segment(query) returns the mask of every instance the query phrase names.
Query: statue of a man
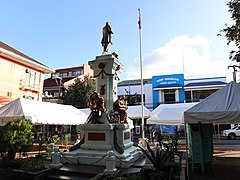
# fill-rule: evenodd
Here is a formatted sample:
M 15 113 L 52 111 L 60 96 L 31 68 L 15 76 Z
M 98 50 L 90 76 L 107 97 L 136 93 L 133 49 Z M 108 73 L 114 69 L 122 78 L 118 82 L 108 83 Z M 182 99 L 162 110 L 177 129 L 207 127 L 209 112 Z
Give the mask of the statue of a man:
M 101 43 L 103 47 L 103 52 L 108 52 L 108 45 L 109 43 L 112 44 L 111 37 L 113 33 L 112 29 L 108 22 L 105 23 L 107 24 L 103 27 L 102 32 L 103 36 L 101 42 Z

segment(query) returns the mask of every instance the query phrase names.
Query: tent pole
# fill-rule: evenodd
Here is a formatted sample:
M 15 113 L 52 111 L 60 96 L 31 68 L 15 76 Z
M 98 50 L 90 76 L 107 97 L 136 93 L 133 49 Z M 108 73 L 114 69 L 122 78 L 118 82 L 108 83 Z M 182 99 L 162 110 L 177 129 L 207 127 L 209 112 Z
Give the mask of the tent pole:
M 213 128 L 214 132 L 214 136 L 215 134 L 214 140 L 215 142 L 215 139 L 218 140 L 217 135 L 217 131 L 216 130 L 215 123 L 213 126 L 214 130 Z
M 70 141 L 71 143 L 72 135 L 72 125 L 70 125 L 70 133 L 69 131 L 70 135 Z
M 186 158 L 186 167 L 187 175 L 187 179 L 189 179 L 189 171 L 188 156 L 188 145 L 187 130 L 187 125 L 188 124 L 184 123 L 185 129 L 184 127 L 185 134 L 184 132 L 185 136 L 185 139 L 186 143 L 185 144 Z
M 219 123 L 218 126 L 218 140 L 220 143 L 220 132 Z

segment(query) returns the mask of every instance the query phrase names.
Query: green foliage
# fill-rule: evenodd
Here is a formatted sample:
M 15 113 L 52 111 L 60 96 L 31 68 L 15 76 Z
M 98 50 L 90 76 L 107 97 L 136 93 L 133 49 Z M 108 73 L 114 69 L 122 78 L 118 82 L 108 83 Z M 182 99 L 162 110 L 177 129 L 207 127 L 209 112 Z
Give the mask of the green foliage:
M 26 171 L 32 171 L 30 172 L 40 171 L 44 169 L 45 169 L 44 164 L 44 163 L 43 159 L 31 158 L 29 159 L 27 159 L 21 163 L 21 165 L 19 169 Z
M 55 144 L 56 143 L 60 141 L 60 137 L 58 135 L 54 135 L 52 136 L 51 136 L 47 138 L 47 142 L 48 144 L 53 143 Z
M 220 31 L 221 32 L 217 35 L 221 35 L 221 33 L 225 33 L 225 37 L 227 38 L 227 44 L 229 44 L 232 42 L 234 42 L 238 50 L 232 50 L 229 57 L 230 59 L 235 61 L 240 62 L 240 0 L 230 0 L 227 4 L 227 5 L 229 8 L 229 12 L 232 13 L 231 17 L 233 22 L 232 26 L 229 27 L 228 24 L 226 24 L 224 29 Z
M 150 146 L 148 142 L 146 151 L 143 147 L 139 146 L 138 146 L 142 151 L 145 155 L 150 161 L 154 167 L 156 171 L 161 171 L 164 165 L 169 162 L 173 159 L 172 154 L 172 152 L 168 149 L 162 149 L 159 144 L 159 146 L 155 147 L 157 149 L 153 150 Z
M 177 154 L 178 149 L 177 149 L 179 144 L 178 142 L 179 136 L 178 138 L 178 134 L 177 131 L 174 135 L 170 136 L 164 136 L 164 141 L 162 142 L 163 146 L 169 150 L 173 153 L 173 156 L 176 152 Z
M 147 149 L 144 148 L 140 146 L 139 147 L 152 164 L 155 170 L 151 170 L 151 169 L 141 171 L 141 177 L 144 179 L 154 180 L 157 179 L 174 179 L 179 176 L 180 170 L 180 164 L 174 162 L 174 156 L 177 152 L 177 148 L 178 142 L 177 144 L 178 139 L 178 135 L 176 133 L 175 135 L 167 137 L 167 141 L 164 142 L 166 143 L 159 143 L 157 142 L 155 147 L 153 150 L 150 146 L 148 142 L 147 145 Z
M 5 131 L 4 127 L 0 127 L 0 138 L 1 136 L 0 141 L 0 151 L 1 153 L 6 152 L 7 152 L 8 148 L 7 149 L 8 143 L 5 135 Z
M 71 134 L 67 133 L 66 133 L 63 138 L 63 142 L 65 146 L 69 144 L 71 141 Z
M 14 159 L 15 157 L 16 152 L 26 152 L 32 145 L 33 140 L 32 139 L 32 124 L 30 121 L 23 118 L 19 118 L 21 119 L 16 119 L 6 124 L 1 131 L 2 135 L 2 139 L 1 140 L 5 147 L 6 148 L 1 149 L 2 153 L 4 149 L 4 151 L 8 151 L 8 155 L 9 159 Z
M 41 133 L 40 135 L 39 133 L 39 137 L 37 139 L 38 146 L 39 154 L 41 154 L 41 152 L 43 144 L 47 142 L 47 138 Z
M 92 93 L 92 92 L 96 91 L 96 84 L 94 80 L 92 79 L 88 79 L 88 77 L 86 76 L 83 81 L 77 78 L 75 81 L 75 83 L 71 85 L 67 91 L 67 92 L 64 97 L 64 104 L 76 106 L 74 107 L 78 108 L 83 108 L 87 107 L 88 98 Z
M 22 159 L 8 160 L 6 159 L 0 160 L 0 167 L 3 168 L 21 169 L 20 170 L 35 172 L 38 171 L 45 169 L 44 164 L 44 163 L 43 159 L 31 158 L 24 158 L 26 159 Z
M 117 170 L 117 171 L 111 173 L 107 173 L 98 178 L 100 180 L 125 180 L 127 179 L 123 177 L 122 174 L 121 170 Z

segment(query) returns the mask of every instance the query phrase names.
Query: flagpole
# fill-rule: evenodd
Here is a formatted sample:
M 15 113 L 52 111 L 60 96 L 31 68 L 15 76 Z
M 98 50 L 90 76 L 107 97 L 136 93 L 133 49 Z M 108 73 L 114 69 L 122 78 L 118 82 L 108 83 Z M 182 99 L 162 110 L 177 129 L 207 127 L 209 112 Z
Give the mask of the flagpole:
M 144 112 L 143 105 L 144 107 L 143 94 L 143 70 L 142 55 L 142 42 L 141 27 L 141 15 L 140 8 L 138 8 L 139 14 L 139 18 L 138 22 L 139 26 L 139 42 L 140 52 L 139 50 L 140 56 L 140 66 L 141 82 L 141 109 L 142 113 L 141 111 L 142 127 L 142 141 L 144 141 L 145 135 L 144 128 L 145 130 L 144 125 Z

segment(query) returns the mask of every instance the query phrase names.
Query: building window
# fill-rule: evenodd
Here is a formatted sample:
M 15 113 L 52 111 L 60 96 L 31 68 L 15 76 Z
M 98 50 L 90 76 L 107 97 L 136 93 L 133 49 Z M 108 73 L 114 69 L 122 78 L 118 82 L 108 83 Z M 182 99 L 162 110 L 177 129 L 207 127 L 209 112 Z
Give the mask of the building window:
M 78 76 L 83 74 L 83 70 L 76 70 L 78 71 L 73 71 L 72 74 L 72 76 Z
M 36 72 L 32 71 L 28 69 L 26 69 L 25 72 L 25 79 L 24 83 L 25 87 L 27 87 L 34 88 L 35 86 L 36 76 Z
M 192 93 L 192 91 L 185 91 L 185 98 L 186 102 L 193 102 Z
M 10 66 L 11 70 L 15 70 L 15 63 L 12 63 L 10 64 L 11 68 Z
M 199 102 L 199 101 L 204 99 L 208 97 L 210 95 L 217 91 L 219 89 L 212 89 L 208 90 L 197 90 L 185 91 L 185 94 L 186 102 Z
M 12 92 L 7 92 L 7 96 L 9 97 L 12 97 Z
M 198 101 L 202 100 L 206 98 L 210 95 L 217 91 L 217 89 L 213 89 L 209 90 L 201 90 L 193 91 L 193 98 L 195 102 L 197 100 Z
M 134 93 L 136 94 L 125 95 L 125 97 L 127 101 L 127 105 L 131 106 L 132 105 L 137 105 L 141 104 L 141 94 L 138 94 Z M 143 94 L 143 100 L 145 104 L 145 94 Z
M 175 101 L 175 90 L 170 90 L 166 89 L 168 90 L 164 90 L 164 102 L 167 103 L 175 103 L 176 99 Z
M 69 73 L 67 72 L 60 72 L 59 75 L 61 77 L 68 77 Z

